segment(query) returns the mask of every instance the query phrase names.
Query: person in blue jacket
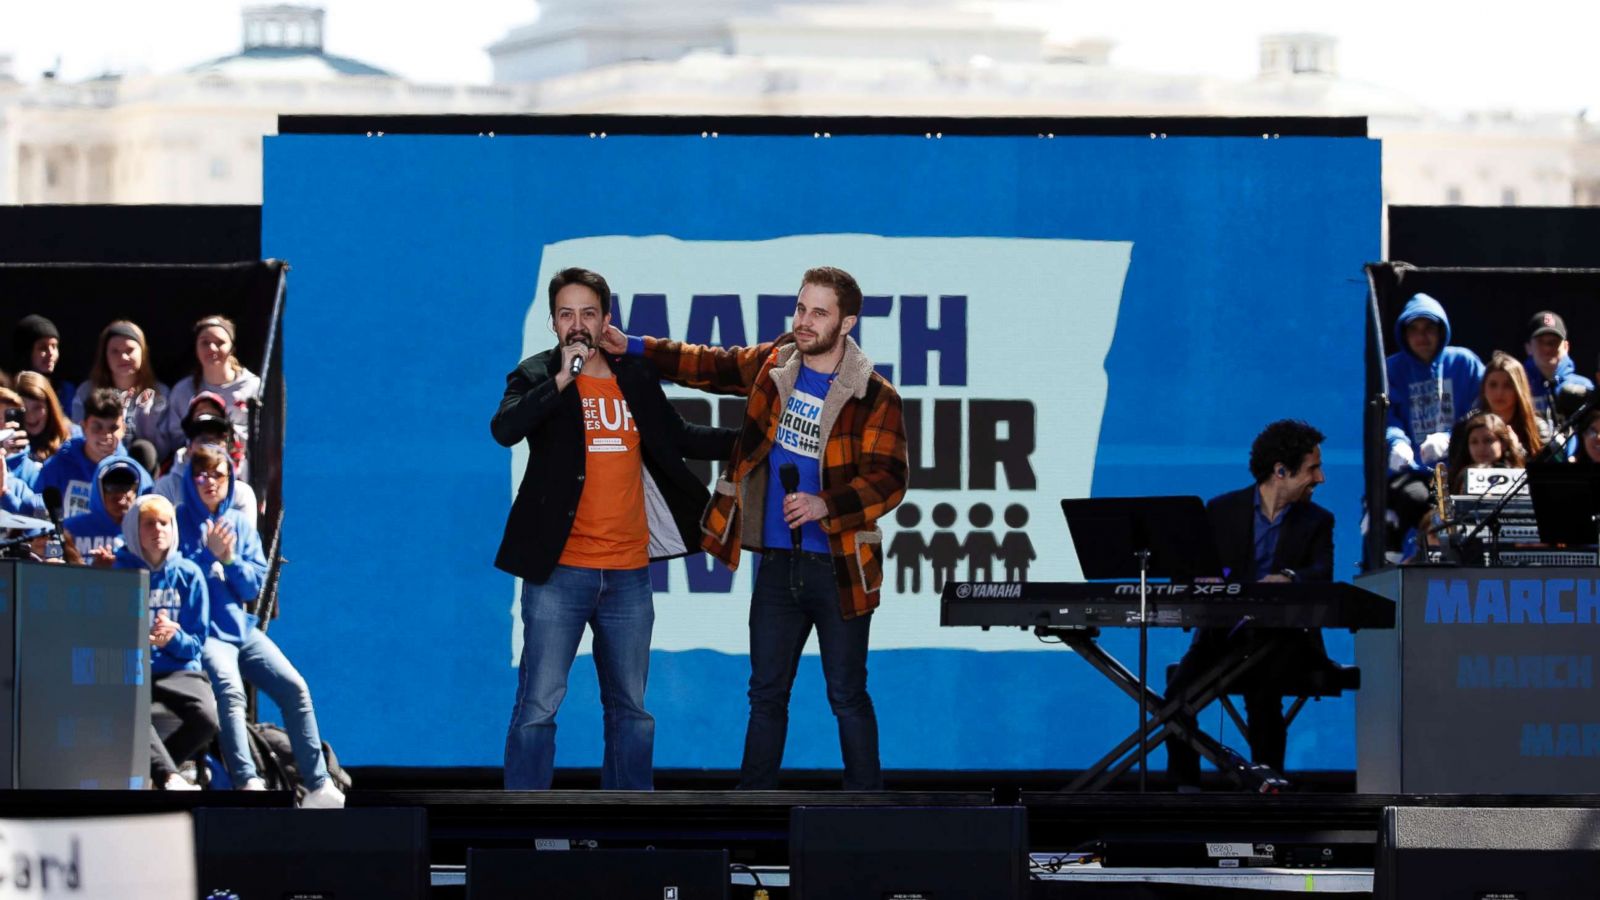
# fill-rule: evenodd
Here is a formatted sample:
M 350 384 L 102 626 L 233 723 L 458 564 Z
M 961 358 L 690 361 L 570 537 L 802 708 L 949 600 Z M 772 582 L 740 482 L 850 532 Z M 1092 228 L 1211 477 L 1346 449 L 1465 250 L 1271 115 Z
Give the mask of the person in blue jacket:
M 124 519 L 138 497 L 152 492 L 153 482 L 141 466 L 128 457 L 111 456 L 101 461 L 95 471 L 89 511 L 63 519 L 62 526 L 65 539 L 71 541 L 86 563 L 101 567 L 113 566 L 116 552 L 124 545 Z
M 1408 301 L 1394 325 L 1394 337 L 1400 349 L 1386 358 L 1389 406 L 1386 436 L 1390 473 L 1421 472 L 1447 459 L 1449 435 L 1456 421 L 1465 416 L 1477 399 L 1485 368 L 1480 358 L 1468 348 L 1450 346 L 1451 333 L 1449 320 L 1441 304 L 1429 295 L 1419 292 Z
M 122 398 L 115 390 L 102 388 L 90 391 L 84 400 L 83 436 L 71 439 L 44 464 L 35 486 L 36 492 L 42 494 L 52 487 L 61 492 L 64 518 L 89 511 L 95 470 L 102 460 L 111 456 L 127 456 L 122 442 L 125 433 Z
M 267 563 L 258 532 L 248 517 L 232 507 L 235 471 L 223 448 L 200 444 L 185 463 L 184 498 L 178 509 L 180 544 L 184 554 L 196 562 L 206 576 L 212 602 L 209 635 L 204 645 L 203 662 L 213 681 L 222 716 L 221 746 L 230 778 L 242 790 L 260 790 L 266 788 L 252 761 L 247 728 L 244 685 L 247 680 L 268 694 L 282 711 L 305 794 L 301 807 L 343 807 L 344 795 L 329 777 L 311 696 L 305 681 L 276 644 L 256 626 L 257 619 L 244 608 L 260 594 L 267 574 Z
M 178 717 L 181 725 L 163 740 L 151 723 L 152 772 L 156 786 L 169 790 L 198 790 L 178 773 L 178 764 L 201 753 L 218 732 L 218 716 L 210 683 L 202 669 L 200 658 L 209 622 L 208 586 L 200 568 L 179 553 L 174 508 L 164 497 L 140 497 L 123 520 L 123 545 L 116 555 L 116 567 L 148 570 L 149 589 L 152 701 Z
M 1534 314 L 1527 325 L 1525 348 L 1527 354 L 1524 365 L 1536 411 L 1550 422 L 1552 431 L 1562 423 L 1551 418 L 1556 395 L 1564 386 L 1571 385 L 1590 390 L 1595 388 L 1594 382 L 1576 372 L 1576 367 L 1569 355 L 1570 347 L 1567 330 L 1562 318 L 1559 314 L 1546 310 Z
M 0 511 L 38 518 L 44 518 L 47 514 L 43 498 L 31 490 L 26 482 L 4 469 L 0 469 Z

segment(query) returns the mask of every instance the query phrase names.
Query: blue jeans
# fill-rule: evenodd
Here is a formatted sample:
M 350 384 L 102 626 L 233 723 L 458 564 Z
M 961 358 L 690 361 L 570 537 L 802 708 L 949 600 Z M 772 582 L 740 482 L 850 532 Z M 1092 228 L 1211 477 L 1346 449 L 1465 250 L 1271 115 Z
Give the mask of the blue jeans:
M 270 696 L 281 710 L 302 785 L 309 791 L 319 789 L 327 780 L 328 774 L 310 692 L 305 681 L 275 643 L 259 629 L 252 628 L 239 646 L 211 637 L 206 638 L 201 659 L 213 686 L 220 713 L 219 738 L 226 768 L 236 788 L 242 788 L 248 779 L 259 776 L 252 759 L 246 719 L 245 685 L 247 681 Z
M 521 605 L 524 642 L 518 677 L 518 687 L 506 743 L 504 777 L 507 790 L 544 790 L 550 787 L 554 770 L 556 714 L 567 690 L 567 681 L 585 626 L 593 630 L 592 651 L 604 714 L 604 755 L 601 774 L 602 789 L 653 790 L 653 745 L 655 720 L 644 708 L 654 610 L 648 569 L 606 570 L 557 565 L 543 584 L 524 583 Z
M 744 789 L 776 790 L 787 731 L 789 697 L 801 655 L 812 628 L 816 629 L 828 700 L 837 722 L 844 767 L 845 790 L 882 790 L 875 711 L 867 689 L 867 657 L 871 615 L 843 619 L 832 559 L 818 554 L 769 551 L 763 554 L 751 602 L 749 621 L 751 672 L 749 692 L 750 709 L 739 788 Z M 791 581 L 791 563 L 799 568 Z

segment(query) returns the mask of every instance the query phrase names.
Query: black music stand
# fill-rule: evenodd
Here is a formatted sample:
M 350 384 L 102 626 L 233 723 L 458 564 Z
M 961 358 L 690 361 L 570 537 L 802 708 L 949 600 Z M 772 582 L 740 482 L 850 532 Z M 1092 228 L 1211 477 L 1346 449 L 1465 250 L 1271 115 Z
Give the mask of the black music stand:
M 1600 543 L 1600 528 L 1597 524 L 1597 516 L 1600 512 L 1600 466 L 1556 463 L 1543 463 L 1527 467 L 1528 488 L 1534 511 L 1540 541 L 1546 544 L 1589 545 Z
M 1166 578 L 1176 583 L 1191 582 L 1197 578 L 1224 576 L 1202 500 L 1196 496 L 1158 496 L 1148 497 L 1064 499 L 1061 503 L 1084 578 L 1094 580 L 1139 578 L 1140 589 L 1138 681 L 1143 685 L 1147 680 L 1148 578 Z M 1147 692 L 1140 691 L 1138 759 L 1140 792 L 1146 791 L 1148 708 Z

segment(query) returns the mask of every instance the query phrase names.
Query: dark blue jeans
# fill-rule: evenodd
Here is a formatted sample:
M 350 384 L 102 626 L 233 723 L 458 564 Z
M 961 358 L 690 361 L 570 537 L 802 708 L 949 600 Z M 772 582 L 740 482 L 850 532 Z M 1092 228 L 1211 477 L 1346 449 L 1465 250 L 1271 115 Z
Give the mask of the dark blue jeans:
M 585 627 L 593 630 L 592 652 L 604 711 L 604 756 L 601 772 L 602 789 L 651 790 L 653 785 L 653 755 L 654 719 L 643 707 L 654 613 L 648 569 L 610 570 L 558 566 L 543 584 L 525 583 L 521 603 L 524 643 L 513 713 L 506 744 L 504 777 L 507 790 L 545 790 L 551 786 L 555 753 L 556 713 L 566 693 L 568 675 Z
M 867 690 L 867 657 L 871 615 L 843 619 L 832 560 L 819 554 L 768 551 L 763 553 L 752 599 L 749 619 L 751 674 L 749 693 L 750 709 L 739 788 L 763 790 L 776 789 L 787 733 L 789 699 L 799 660 L 812 628 L 816 628 L 828 699 L 837 722 L 844 767 L 845 790 L 882 790 L 875 711 Z M 798 591 L 791 587 L 791 564 L 797 567 Z

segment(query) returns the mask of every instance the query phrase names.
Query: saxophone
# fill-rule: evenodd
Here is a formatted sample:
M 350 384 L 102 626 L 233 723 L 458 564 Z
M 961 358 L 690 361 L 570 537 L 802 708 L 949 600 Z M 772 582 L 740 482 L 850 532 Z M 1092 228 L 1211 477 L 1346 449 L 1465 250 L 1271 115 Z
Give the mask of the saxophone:
M 1450 494 L 1447 471 L 1447 466 L 1441 462 L 1434 467 L 1434 479 L 1435 511 L 1433 529 L 1443 553 L 1443 559 L 1450 560 L 1454 527 L 1448 524 L 1454 515 L 1453 502 Z

